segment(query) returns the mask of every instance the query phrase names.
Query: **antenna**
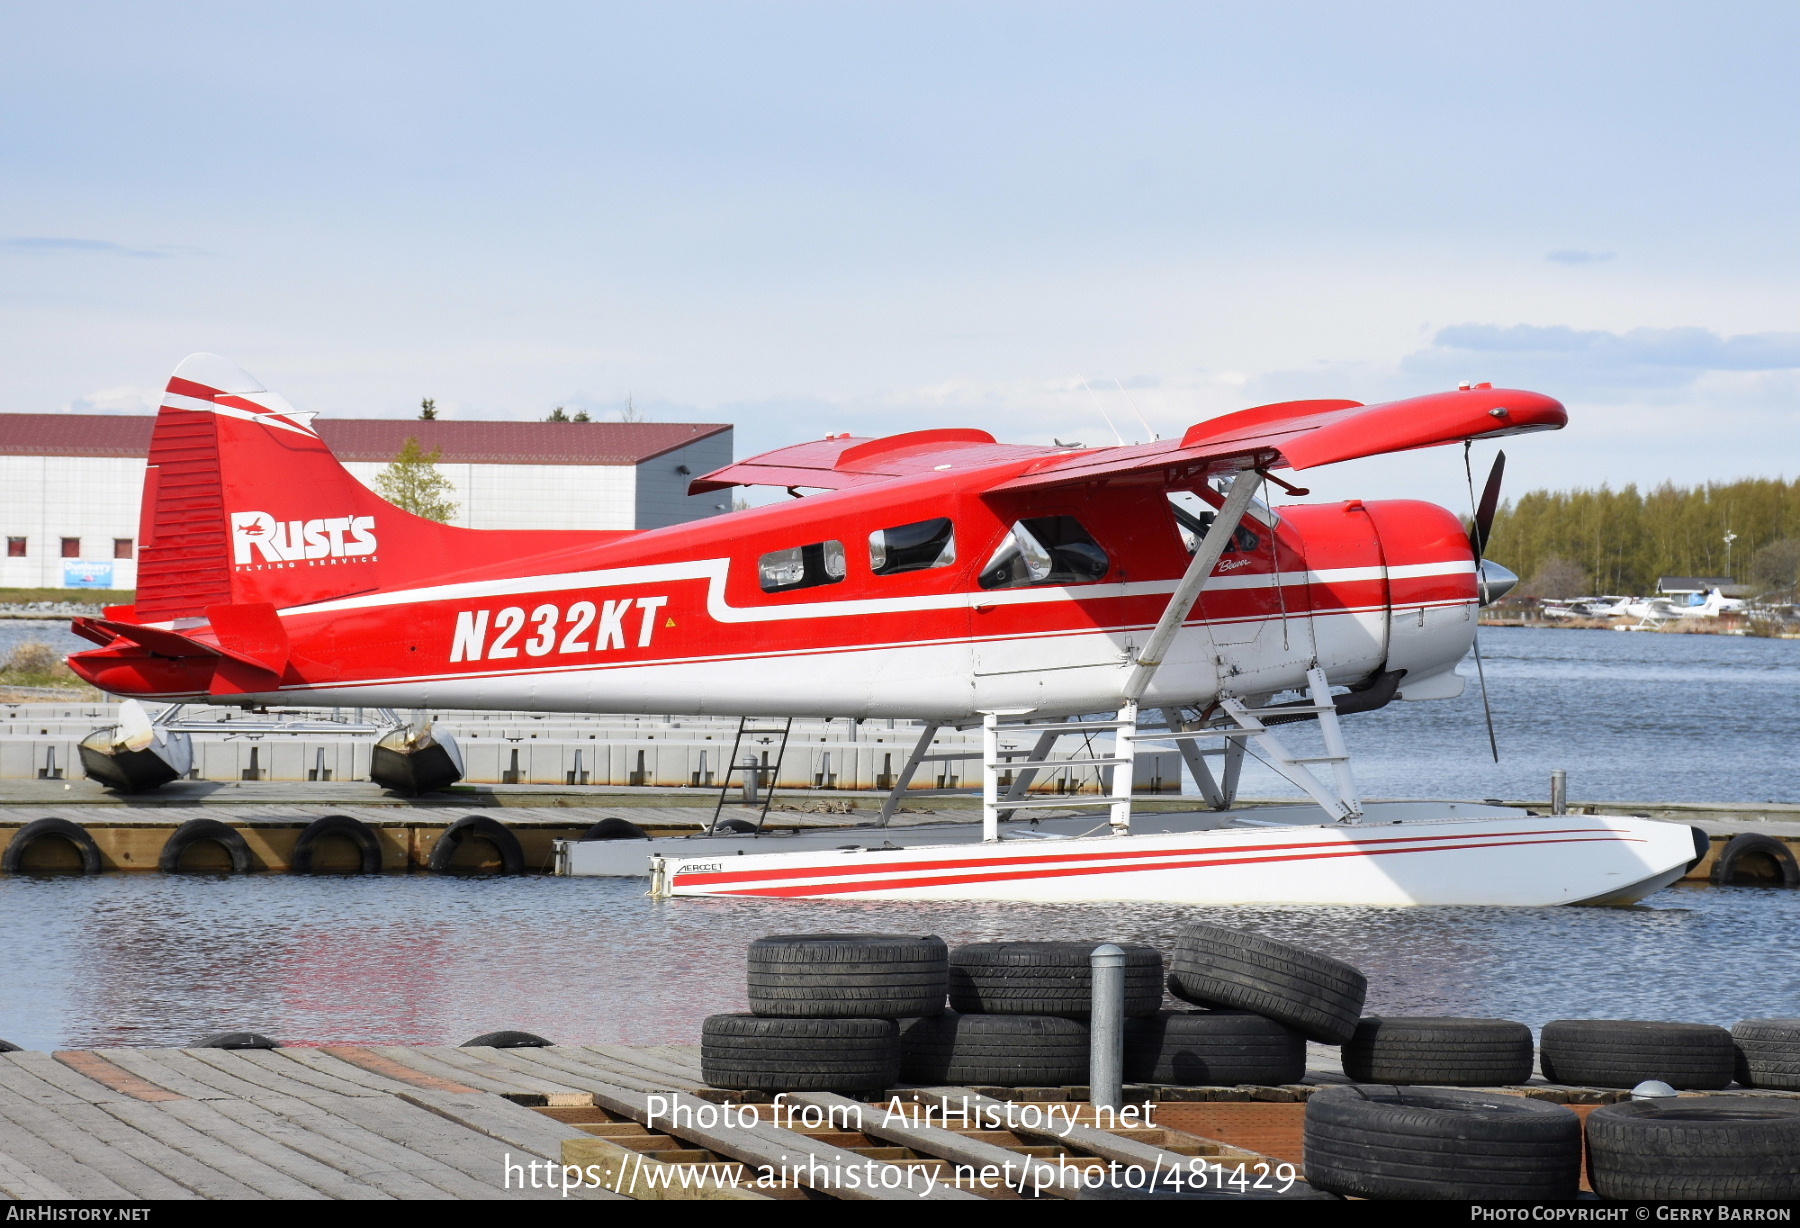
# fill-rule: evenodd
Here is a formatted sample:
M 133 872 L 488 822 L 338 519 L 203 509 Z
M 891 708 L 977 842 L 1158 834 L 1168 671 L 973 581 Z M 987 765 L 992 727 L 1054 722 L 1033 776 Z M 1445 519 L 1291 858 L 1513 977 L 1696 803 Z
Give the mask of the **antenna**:
M 1081 385 L 1093 401 L 1100 414 L 1120 446 L 1125 446 L 1126 442 L 1102 404 L 1092 391 L 1085 379 L 1080 379 Z
M 1115 384 L 1145 429 L 1151 442 L 1160 441 L 1160 435 L 1153 429 L 1117 377 L 1113 377 Z

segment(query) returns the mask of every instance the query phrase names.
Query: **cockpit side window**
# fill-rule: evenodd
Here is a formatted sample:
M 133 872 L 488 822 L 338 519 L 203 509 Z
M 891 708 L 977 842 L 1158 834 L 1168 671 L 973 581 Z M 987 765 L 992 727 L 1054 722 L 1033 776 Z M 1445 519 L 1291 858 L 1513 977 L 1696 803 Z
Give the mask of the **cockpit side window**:
M 759 579 L 764 592 L 781 592 L 840 582 L 846 575 L 845 552 L 841 542 L 833 540 L 770 552 L 760 557 L 759 564 Z
M 977 582 L 984 589 L 1016 588 L 1039 585 L 1092 583 L 1103 579 L 1111 567 L 1109 556 L 1073 516 L 1049 516 L 1017 521 L 982 571 Z
M 869 542 L 871 572 L 877 575 L 889 575 L 948 566 L 956 561 L 954 529 L 950 518 L 935 518 L 871 532 Z
M 1186 551 L 1191 555 L 1197 550 L 1199 541 L 1211 527 L 1217 515 L 1196 497 L 1185 492 L 1173 492 L 1167 497 Z M 1255 552 L 1261 543 L 1261 538 L 1244 521 L 1240 523 L 1224 553 L 1229 554 L 1246 554 Z

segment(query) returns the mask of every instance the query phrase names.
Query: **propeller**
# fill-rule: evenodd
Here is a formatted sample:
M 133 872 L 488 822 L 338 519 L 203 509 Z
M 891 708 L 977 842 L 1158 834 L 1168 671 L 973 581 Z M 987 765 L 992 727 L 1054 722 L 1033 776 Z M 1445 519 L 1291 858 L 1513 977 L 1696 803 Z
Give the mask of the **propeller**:
M 1504 451 L 1498 452 L 1478 504 L 1474 495 L 1471 460 L 1472 441 L 1465 441 L 1465 472 L 1470 494 L 1472 517 L 1469 535 L 1473 556 L 1477 564 L 1477 577 L 1481 593 L 1481 604 L 1486 605 L 1491 599 L 1487 564 L 1483 556 L 1497 511 L 1505 461 Z M 1497 764 L 1499 760 L 1497 742 L 1482 657 L 1479 646 L 1479 614 L 1471 641 L 1481 692 L 1485 724 L 1493 760 Z
M 1493 522 L 1497 513 L 1506 457 L 1502 451 L 1497 453 L 1489 474 L 1479 504 L 1472 507 L 1473 516 L 1469 535 L 1474 557 L 1478 560 L 1482 559 L 1491 536 Z M 1465 448 L 1465 466 L 1468 467 L 1468 444 Z M 1471 474 L 1471 503 L 1474 504 Z

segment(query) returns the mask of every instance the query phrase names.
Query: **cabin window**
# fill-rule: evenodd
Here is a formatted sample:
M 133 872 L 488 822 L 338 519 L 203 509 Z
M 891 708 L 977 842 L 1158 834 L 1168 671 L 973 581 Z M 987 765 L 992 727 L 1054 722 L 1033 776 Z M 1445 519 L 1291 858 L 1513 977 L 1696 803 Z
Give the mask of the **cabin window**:
M 780 592 L 841 582 L 846 574 L 844 547 L 841 542 L 833 540 L 770 552 L 759 559 L 759 575 L 762 589 L 767 592 Z
M 871 571 L 878 575 L 889 575 L 948 566 L 956 561 L 953 524 L 949 518 L 935 518 L 892 528 L 878 530 L 870 534 L 869 542 Z
M 1103 579 L 1111 567 L 1107 554 L 1073 516 L 1052 516 L 1017 521 L 979 576 L 979 585 L 985 589 L 1014 588 L 1034 585 L 1091 583 Z
M 1191 494 L 1184 492 L 1175 492 L 1167 496 L 1185 549 L 1191 555 L 1197 550 L 1199 541 L 1214 523 L 1216 513 Z M 1260 545 L 1260 537 L 1246 524 L 1241 521 L 1224 553 L 1253 553 Z

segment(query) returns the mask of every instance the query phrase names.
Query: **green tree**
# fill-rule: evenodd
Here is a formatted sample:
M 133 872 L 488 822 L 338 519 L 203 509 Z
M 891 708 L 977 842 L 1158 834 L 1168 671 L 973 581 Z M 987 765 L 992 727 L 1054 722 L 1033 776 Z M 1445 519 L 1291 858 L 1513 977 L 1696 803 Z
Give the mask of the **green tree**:
M 450 481 L 437 471 L 436 463 L 441 457 L 441 449 L 424 452 L 416 436 L 408 436 L 398 456 L 375 478 L 375 489 L 383 498 L 406 511 L 433 521 L 448 522 L 456 513 L 459 506 L 448 497 L 455 491 Z
M 1685 488 L 1666 483 L 1645 493 L 1633 486 L 1565 491 L 1531 491 L 1501 510 L 1485 554 L 1522 575 L 1533 576 L 1556 559 L 1585 571 L 1593 589 L 1601 593 L 1644 594 L 1652 591 L 1660 575 L 1725 576 L 1729 567 L 1741 570 L 1766 547 L 1800 537 L 1800 481 L 1757 478 Z M 1726 533 L 1735 534 L 1735 553 L 1727 553 Z M 1772 566 L 1780 551 L 1764 560 Z
M 571 419 L 562 406 L 556 406 L 545 420 L 548 422 L 559 422 L 557 423 L 569 422 Z
M 421 411 L 418 417 L 422 420 L 436 420 L 438 416 L 434 398 L 424 398 L 421 402 Z

